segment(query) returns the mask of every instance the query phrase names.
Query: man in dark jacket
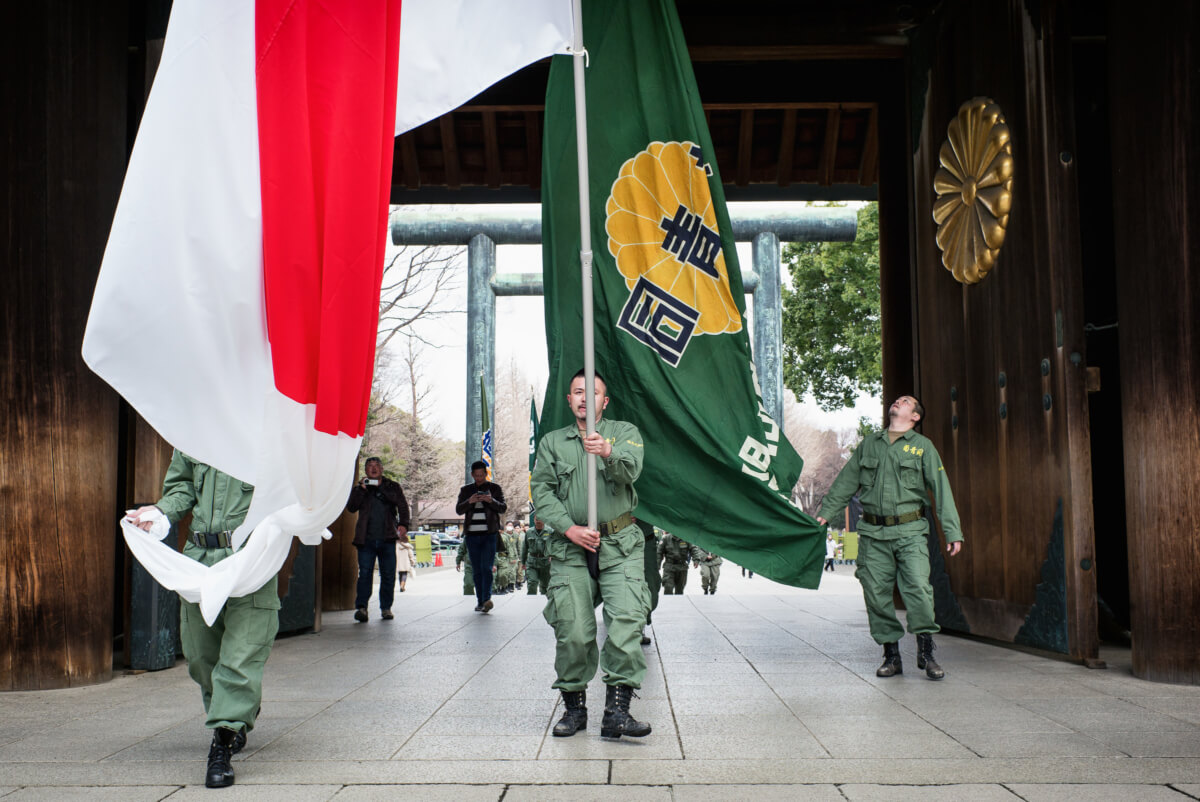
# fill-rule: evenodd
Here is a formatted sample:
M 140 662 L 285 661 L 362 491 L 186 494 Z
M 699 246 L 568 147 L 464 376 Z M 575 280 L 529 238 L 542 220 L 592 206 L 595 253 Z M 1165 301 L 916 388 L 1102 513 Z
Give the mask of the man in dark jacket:
M 487 481 L 487 465 L 482 461 L 475 461 L 471 467 L 472 482 L 460 488 L 455 512 L 464 516 L 463 533 L 472 568 L 477 602 L 476 611 L 487 613 L 493 608 L 492 594 L 493 568 L 501 524 L 500 519 L 507 507 L 501 487 L 496 483 Z
M 367 458 L 364 468 L 366 476 L 352 489 L 347 506 L 347 511 L 359 513 L 353 542 L 358 551 L 359 571 L 355 607 L 355 619 L 360 622 L 368 621 L 367 605 L 371 596 L 375 566 L 378 560 L 381 583 L 380 590 L 381 617 L 386 620 L 393 619 L 392 608 L 396 575 L 396 542 L 400 532 L 407 533 L 410 522 L 410 511 L 402 489 L 397 483 L 383 476 L 382 462 L 378 457 Z

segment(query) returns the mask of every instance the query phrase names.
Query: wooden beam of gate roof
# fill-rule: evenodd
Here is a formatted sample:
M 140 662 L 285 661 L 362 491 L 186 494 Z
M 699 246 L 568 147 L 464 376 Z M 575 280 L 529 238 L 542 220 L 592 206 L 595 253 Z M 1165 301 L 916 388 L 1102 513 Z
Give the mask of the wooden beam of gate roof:
M 540 189 L 541 167 L 541 148 L 540 117 L 536 111 L 526 111 L 524 115 L 526 139 L 526 163 L 529 180 L 529 186 L 534 189 Z
M 750 182 L 750 175 L 754 126 L 754 111 L 750 109 L 743 109 L 740 116 L 739 133 L 739 141 L 737 153 L 736 172 L 736 185 L 741 186 L 747 186 Z
M 817 183 L 823 186 L 830 186 L 833 182 L 833 176 L 840 134 L 841 108 L 828 109 L 826 116 L 824 139 L 818 170 L 818 176 Z
M 439 119 L 439 124 L 441 135 L 443 165 L 445 180 L 445 185 L 451 189 L 461 189 L 461 183 L 459 161 L 459 156 L 455 132 L 454 119 L 455 114 L 446 114 Z
M 779 157 L 777 167 L 777 183 L 784 188 L 790 184 L 793 167 L 795 144 L 796 116 L 796 109 L 784 109 L 779 144 Z
M 896 9 L 873 0 L 844 0 L 850 6 L 833 8 L 814 0 L 742 0 L 735 15 L 721 0 L 677 0 L 692 45 L 759 49 L 759 57 L 730 62 L 700 61 L 694 69 L 715 150 L 714 158 L 723 168 L 727 197 L 736 200 L 841 200 L 874 198 L 882 150 L 877 109 L 886 77 L 895 73 L 901 63 L 894 57 L 821 60 L 768 60 L 762 56 L 791 58 L 785 34 L 798 36 L 806 48 L 816 35 L 810 29 L 762 32 L 759 22 L 782 14 L 788 20 L 824 19 L 823 42 L 861 57 L 863 45 L 896 47 L 910 23 L 891 18 Z M 490 88 L 454 112 L 400 138 L 395 153 L 394 201 L 404 203 L 537 202 L 541 183 L 544 101 L 549 59 L 533 65 Z M 879 24 L 856 28 L 865 38 L 847 44 L 842 24 L 852 7 L 864 9 Z M 916 18 L 925 17 L 931 3 L 915 0 Z
M 867 101 L 841 102 L 831 101 L 781 101 L 703 102 L 702 107 L 707 111 L 740 111 L 746 109 L 756 110 L 787 109 L 825 110 L 839 108 L 846 110 L 868 110 L 876 106 L 875 102 Z M 457 114 L 468 112 L 529 112 L 540 113 L 544 112 L 544 104 L 532 103 L 519 103 L 505 104 L 468 102 L 450 114 Z
M 418 189 L 420 185 L 420 179 L 419 166 L 415 143 L 415 133 L 410 131 L 399 137 L 399 141 L 404 182 L 404 186 L 409 189 Z
M 874 106 L 869 113 L 866 133 L 859 170 L 860 174 L 859 185 L 870 186 L 876 183 L 876 175 L 878 167 L 879 144 L 878 137 L 878 111 Z
M 688 51 L 693 62 L 723 62 L 829 60 L 892 59 L 904 57 L 905 45 L 898 43 L 868 43 L 864 44 L 812 45 L 786 45 L 770 46 L 748 45 L 707 45 L 689 46 Z
M 494 111 L 484 111 L 482 115 L 486 182 L 489 187 L 500 188 L 500 161 L 499 144 L 497 138 L 496 116 Z
M 750 101 L 746 102 L 722 102 L 702 103 L 703 109 L 717 111 L 764 110 L 832 110 L 836 109 L 861 111 L 874 108 L 876 104 L 872 102 L 813 102 L 791 101 Z

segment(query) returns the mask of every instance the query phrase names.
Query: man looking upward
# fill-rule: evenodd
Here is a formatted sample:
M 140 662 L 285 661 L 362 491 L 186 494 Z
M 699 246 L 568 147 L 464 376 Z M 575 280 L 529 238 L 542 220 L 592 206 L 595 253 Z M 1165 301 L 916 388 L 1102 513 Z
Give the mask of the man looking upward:
M 822 525 L 839 513 L 857 492 L 865 510 L 858 526 L 859 548 L 856 575 L 862 585 L 872 637 L 884 647 L 884 661 L 876 673 L 883 678 L 903 672 L 898 642 L 905 632 L 894 613 L 893 586 L 897 586 L 907 608 L 908 631 L 917 636 L 917 664 L 930 679 L 941 680 L 945 673 L 933 657 L 932 633 L 940 631 L 935 621 L 927 539 L 929 524 L 923 508 L 930 495 L 947 540 L 946 551 L 952 556 L 959 553 L 963 540 L 958 515 L 942 461 L 931 441 L 914 430 L 923 416 L 924 408 L 914 396 L 901 396 L 889 408 L 889 429 L 866 436 L 839 474 L 824 499 L 817 519 Z
M 606 698 L 600 736 L 605 738 L 640 737 L 652 732 L 649 724 L 635 720 L 628 712 L 633 690 L 641 687 L 647 664 L 640 642 L 650 603 L 644 573 L 644 536 L 631 514 L 638 501 L 634 486 L 644 462 L 641 435 L 633 424 L 601 418 L 608 401 L 605 380 L 596 373 L 594 387 L 595 433 L 587 435 L 585 372 L 580 371 L 572 378 L 567 399 L 576 423 L 548 433 L 541 440 L 532 477 L 532 497 L 538 516 L 554 531 L 549 544 L 551 567 L 544 617 L 556 632 L 555 688 L 561 690 L 565 711 L 553 730 L 555 736 L 570 736 L 587 725 L 586 690 L 599 665 L 603 667 Z M 587 528 L 587 454 L 595 455 L 598 529 Z M 603 650 L 598 653 L 595 608 L 602 599 L 607 635 Z M 599 571 L 589 573 L 588 556 L 593 555 Z

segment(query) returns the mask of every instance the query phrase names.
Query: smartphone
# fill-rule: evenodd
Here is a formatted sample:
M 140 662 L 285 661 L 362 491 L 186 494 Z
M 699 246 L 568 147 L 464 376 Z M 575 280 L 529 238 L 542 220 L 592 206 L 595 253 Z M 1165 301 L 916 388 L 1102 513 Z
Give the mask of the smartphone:
M 365 486 L 380 486 L 380 480 L 376 479 L 366 478 L 364 482 Z

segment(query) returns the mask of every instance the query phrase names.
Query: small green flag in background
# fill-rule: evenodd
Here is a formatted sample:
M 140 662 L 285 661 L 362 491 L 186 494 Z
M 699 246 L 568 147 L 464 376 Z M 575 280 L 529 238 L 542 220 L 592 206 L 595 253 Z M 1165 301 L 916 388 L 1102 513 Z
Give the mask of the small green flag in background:
M 583 0 L 583 40 L 589 55 L 586 90 L 594 268 L 595 368 L 606 380 L 612 401 L 604 415 L 637 424 L 645 443 L 645 464 L 636 486 L 640 502 L 635 514 L 703 548 L 781 583 L 816 588 L 824 557 L 824 529 L 789 502 L 789 497 L 803 463 L 762 405 L 753 372 L 740 271 L 721 184 L 689 57 L 672 0 Z M 550 370 L 540 429 L 543 433 L 573 423 L 566 401 L 571 376 L 583 366 L 579 218 L 572 58 L 553 58 L 546 100 L 542 207 L 546 326 Z
M 529 457 L 528 467 L 530 478 L 529 486 L 530 490 L 529 495 L 529 506 L 531 517 L 534 510 L 531 491 L 532 483 L 532 473 L 535 466 L 536 454 L 536 449 L 538 441 L 538 427 L 539 423 L 538 418 L 536 404 L 531 395 L 530 420 Z

